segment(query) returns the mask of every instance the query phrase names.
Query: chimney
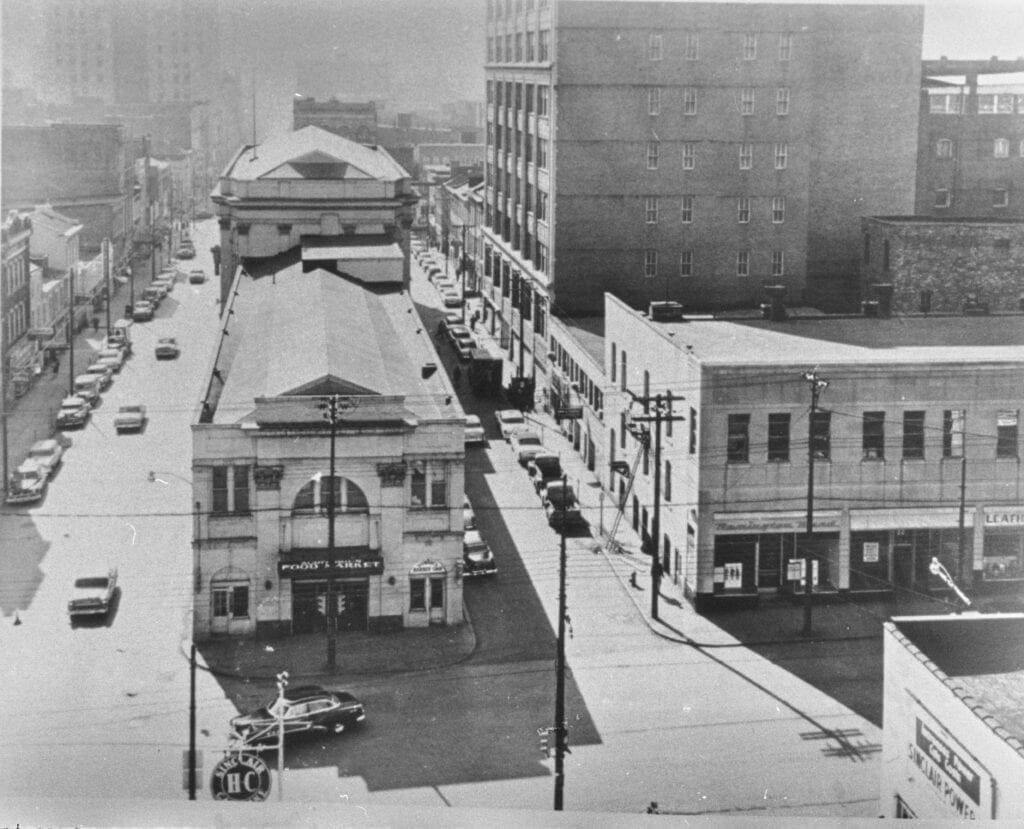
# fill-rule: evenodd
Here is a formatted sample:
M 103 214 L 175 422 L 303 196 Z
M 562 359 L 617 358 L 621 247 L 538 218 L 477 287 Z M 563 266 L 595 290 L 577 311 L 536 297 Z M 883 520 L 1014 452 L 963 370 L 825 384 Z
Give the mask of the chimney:
M 875 283 L 872 286 L 877 302 L 877 317 L 887 319 L 892 316 L 892 298 L 894 291 L 894 285 L 890 283 Z
M 764 318 L 774 322 L 779 322 L 784 321 L 788 318 L 788 314 L 785 305 L 784 299 L 789 287 L 785 285 L 766 285 L 763 290 L 769 299 L 769 303 L 761 305 L 762 314 Z
M 648 317 L 653 321 L 683 321 L 683 307 L 680 303 L 671 301 L 655 301 L 649 303 Z

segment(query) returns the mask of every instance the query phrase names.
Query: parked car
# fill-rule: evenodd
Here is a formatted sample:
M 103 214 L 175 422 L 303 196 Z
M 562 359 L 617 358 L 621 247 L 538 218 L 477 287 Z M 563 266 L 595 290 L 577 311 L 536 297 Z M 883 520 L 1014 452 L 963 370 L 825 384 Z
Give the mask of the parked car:
M 545 489 L 544 506 L 548 519 L 549 526 L 555 528 L 579 526 L 585 523 L 574 491 L 571 485 L 558 481 L 551 481 Z
M 104 365 L 110 366 L 114 373 L 120 372 L 127 355 L 127 351 L 119 348 L 104 348 L 97 353 L 95 362 Z
M 92 406 L 96 406 L 100 399 L 100 378 L 95 374 L 87 373 L 75 377 L 73 383 L 73 390 L 75 395 L 85 400 Z
M 447 291 L 451 291 L 453 292 L 457 290 L 457 285 L 453 280 L 446 278 L 437 278 L 434 282 L 434 286 L 439 293 L 443 294 Z
M 112 383 L 113 375 L 113 367 L 108 363 L 94 362 L 87 367 L 85 374 L 91 375 L 97 377 L 99 382 L 99 387 L 101 391 L 108 389 Z
M 450 341 L 451 337 L 450 331 L 455 326 L 464 324 L 461 312 L 449 311 L 445 313 L 444 319 L 439 324 L 438 329 L 438 333 L 443 333 Z
M 78 578 L 74 583 L 72 598 L 68 604 L 68 612 L 72 619 L 81 616 L 107 615 L 112 605 L 117 587 L 118 570 L 113 567 L 106 576 Z
M 479 416 L 470 414 L 466 416 L 465 437 L 465 445 L 482 444 L 486 444 L 486 435 Z
M 56 422 L 57 428 L 63 429 L 84 426 L 90 417 L 91 407 L 88 402 L 77 396 L 70 396 L 63 399 L 58 413 Z
M 36 463 L 43 468 L 48 479 L 52 477 L 61 463 L 64 449 L 60 439 L 50 438 L 34 442 L 28 453 L 27 459 Z
M 461 307 L 463 303 L 462 295 L 453 290 L 442 292 L 442 302 L 445 308 L 457 307 Z
M 352 694 L 346 691 L 331 691 L 316 685 L 309 685 L 286 689 L 284 696 L 271 701 L 266 705 L 246 714 L 242 714 L 231 719 L 230 725 L 246 742 L 252 748 L 257 751 L 277 748 L 279 718 L 283 719 L 285 738 L 303 734 L 339 734 L 364 722 L 366 718 L 363 704 Z
M 463 509 L 463 520 L 464 530 L 471 530 L 476 529 L 476 519 L 474 510 L 468 496 L 464 494 Z
M 464 338 L 472 338 L 472 330 L 461 320 L 461 314 L 457 312 L 448 312 L 459 320 L 446 326 L 448 339 L 454 345 L 457 339 Z
M 496 574 L 497 569 L 492 551 L 477 530 L 469 530 L 464 533 L 463 544 L 463 579 Z
M 175 283 L 173 274 L 165 274 L 157 277 L 151 284 L 153 287 L 157 287 L 164 291 L 165 295 L 173 292 Z
M 189 284 L 201 284 L 205 282 L 206 278 L 205 270 L 197 269 L 192 269 L 189 273 Z
M 45 495 L 48 478 L 47 469 L 35 460 L 27 459 L 10 475 L 7 487 L 5 501 L 9 504 L 31 503 L 40 500 Z
M 144 300 L 140 300 L 135 302 L 132 309 L 132 319 L 137 322 L 148 321 L 153 319 L 155 308 L 151 302 Z
M 515 410 L 499 410 L 495 414 L 501 436 L 504 440 L 509 440 L 511 436 L 515 431 L 525 428 L 525 420 L 522 412 Z
M 512 450 L 514 455 L 521 466 L 526 467 L 533 457 L 544 450 L 540 436 L 531 430 L 523 429 L 514 433 L 511 438 Z
M 141 295 L 143 300 L 148 302 L 153 306 L 154 311 L 158 308 L 162 301 L 166 296 L 167 292 L 156 283 L 152 283 L 143 290 Z
M 155 355 L 156 359 L 173 359 L 180 356 L 180 348 L 177 343 L 176 338 L 169 337 L 159 338 L 155 347 Z
M 550 482 L 561 480 L 563 476 L 563 471 L 560 464 L 560 459 L 558 455 L 547 450 L 536 454 L 529 463 L 527 468 L 535 489 L 539 495 L 544 496 L 545 489 Z
M 478 346 L 476 340 L 470 335 L 456 338 L 454 342 L 454 348 L 460 360 L 469 360 L 473 352 Z
M 118 434 L 128 431 L 140 431 L 144 428 L 147 419 L 145 406 L 141 404 L 128 404 L 120 406 L 114 420 L 114 425 L 115 429 Z
M 175 256 L 179 259 L 191 259 L 195 257 L 195 251 L 193 246 L 189 245 L 181 245 L 177 250 Z

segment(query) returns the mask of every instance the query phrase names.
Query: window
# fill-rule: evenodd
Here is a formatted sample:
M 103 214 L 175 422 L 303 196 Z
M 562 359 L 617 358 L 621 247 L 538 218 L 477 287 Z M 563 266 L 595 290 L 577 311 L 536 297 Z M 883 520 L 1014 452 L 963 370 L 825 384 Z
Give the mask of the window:
M 961 111 L 961 96 L 958 92 L 950 94 L 946 93 L 939 94 L 933 93 L 929 93 L 929 112 L 932 114 L 959 114 Z
M 768 451 L 767 458 L 769 462 L 788 462 L 790 450 L 790 413 L 769 413 L 768 418 Z
M 740 111 L 742 115 L 746 116 L 754 114 L 755 95 L 755 91 L 753 87 L 748 87 L 741 90 L 740 105 Z
M 693 209 L 694 197 L 691 195 L 682 196 L 681 219 L 683 223 L 691 223 L 693 218 Z
M 237 513 L 248 513 L 250 510 L 250 490 L 249 486 L 250 468 L 248 465 L 233 466 L 233 492 L 234 498 L 233 511 Z
M 428 463 L 419 462 L 412 464 L 410 482 L 410 506 L 417 508 L 431 508 L 446 507 L 448 502 L 447 493 L 447 468 L 442 462 Z
M 680 252 L 680 277 L 691 277 L 693 274 L 693 252 L 688 250 Z
M 657 276 L 657 251 L 653 250 L 646 250 L 644 253 L 644 273 L 645 277 L 652 278 Z
M 541 62 L 547 62 L 549 59 L 549 46 L 550 32 L 547 30 L 543 30 L 538 33 L 538 60 Z
M 249 585 L 219 585 L 215 583 L 211 586 L 212 590 L 213 616 L 221 618 L 226 617 L 244 618 L 249 616 Z
M 621 383 L 621 388 L 624 392 L 627 388 L 627 352 L 623 349 L 621 353 L 621 361 L 620 365 L 621 369 L 620 373 Z
M 788 115 L 790 98 L 789 88 L 777 88 L 776 105 L 776 114 L 779 116 L 783 116 Z
M 663 486 L 663 496 L 665 501 L 667 502 L 672 500 L 672 466 L 670 461 L 666 460 L 664 463 L 664 471 L 663 475 L 664 479 Z
M 683 145 L 682 166 L 684 170 L 691 170 L 695 169 L 696 144 L 693 142 L 685 142 Z
M 656 116 L 660 114 L 661 98 L 661 89 L 657 87 L 648 88 L 648 113 L 652 116 Z
M 771 256 L 771 275 L 774 277 L 784 276 L 785 272 L 784 251 L 772 251 Z
M 658 220 L 659 200 L 657 196 L 649 196 L 645 198 L 645 223 L 650 225 L 657 224 Z
M 410 611 L 422 611 L 426 610 L 426 579 L 422 578 L 410 578 Z
M 617 343 L 611 343 L 610 362 L 610 378 L 612 383 L 616 383 L 617 359 Z
M 744 35 L 742 54 L 745 61 L 755 60 L 757 51 L 757 34 L 749 33 Z
M 1010 143 L 1008 139 L 1002 138 L 994 139 L 993 148 L 993 153 L 995 158 L 1009 158 L 1009 153 Z
M 689 421 L 690 426 L 689 433 L 689 454 L 694 455 L 697 450 L 697 411 L 691 407 Z
M 1016 458 L 1018 454 L 1018 410 L 1004 410 L 997 413 L 997 431 L 996 458 Z
M 785 197 L 781 196 L 772 197 L 771 205 L 772 223 L 777 224 L 783 223 L 785 219 Z
M 658 169 L 659 151 L 659 143 L 655 141 L 647 142 L 646 153 L 646 166 L 648 170 L 654 170 Z
M 697 89 L 693 87 L 686 87 L 683 91 L 683 115 L 696 115 L 697 111 Z
M 536 59 L 535 34 L 532 32 L 526 32 L 526 62 L 534 62 Z
M 648 58 L 652 61 L 658 61 L 662 60 L 662 35 L 658 34 L 650 34 L 648 42 Z
M 521 63 L 523 60 L 523 37 L 522 33 L 517 33 L 515 36 L 515 61 Z
M 749 223 L 750 215 L 750 199 L 746 197 L 742 197 L 737 200 L 737 213 L 738 223 L 743 224 Z
M 953 152 L 954 144 L 952 140 L 944 138 L 938 140 L 936 143 L 936 157 L 941 158 L 952 158 L 954 154 Z
M 742 170 L 748 170 L 752 168 L 753 144 L 749 143 L 741 143 L 739 146 L 739 168 Z
M 736 264 L 736 273 L 738 277 L 745 277 L 749 276 L 749 260 L 750 258 L 749 251 L 740 251 L 737 253 Z
M 934 191 L 934 197 L 933 206 L 936 208 L 949 208 L 951 205 L 951 200 L 950 191 L 947 189 L 938 189 Z
M 925 455 L 925 411 L 905 411 L 903 415 L 903 449 L 902 454 L 904 459 L 923 459 Z
M 699 59 L 699 35 L 695 33 L 688 33 L 685 39 L 684 54 L 685 60 L 691 61 L 695 61 Z
M 747 463 L 749 459 L 749 424 L 750 416 L 746 414 L 729 414 L 727 424 L 727 458 L 729 463 Z
M 779 35 L 778 50 L 778 57 L 779 61 L 788 61 L 791 59 L 792 49 L 792 34 L 788 33 L 783 33 Z
M 212 502 L 211 511 L 214 513 L 227 513 L 229 508 L 228 505 L 228 473 L 229 467 L 223 466 L 212 467 Z
M 943 458 L 963 458 L 966 410 L 944 410 L 943 415 Z
M 878 411 L 864 412 L 862 426 L 862 439 L 863 459 L 868 460 L 884 460 L 884 439 L 885 413 Z
M 831 413 L 828 411 L 816 409 L 810 425 L 811 435 L 811 447 L 812 457 L 816 460 L 830 460 L 830 429 Z
M 1012 114 L 1014 111 L 1014 94 L 979 94 L 977 97 L 977 110 L 979 114 Z
M 774 166 L 776 170 L 783 170 L 787 168 L 788 154 L 788 144 L 784 143 L 778 143 L 774 145 Z
M 883 242 L 883 269 L 888 271 L 890 267 L 890 257 L 891 253 L 890 248 L 890 241 L 886 239 Z
M 549 111 L 549 99 L 550 89 L 546 86 L 539 86 L 537 90 L 537 116 L 547 116 Z

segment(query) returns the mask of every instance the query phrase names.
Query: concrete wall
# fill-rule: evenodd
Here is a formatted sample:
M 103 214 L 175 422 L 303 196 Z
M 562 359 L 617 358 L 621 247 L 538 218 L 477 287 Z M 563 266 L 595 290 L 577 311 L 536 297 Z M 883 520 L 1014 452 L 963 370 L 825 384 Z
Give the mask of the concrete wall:
M 941 221 L 869 218 L 862 220 L 862 231 L 868 242 L 862 242 L 862 251 L 866 251 L 863 286 L 878 282 L 894 284 L 893 312 L 914 313 L 921 310 L 921 293 L 931 291 L 931 312 L 936 313 L 961 313 L 968 294 L 973 293 L 994 311 L 1017 311 L 1024 291 L 1024 218 L 1014 221 Z M 884 253 L 888 244 L 888 264 Z

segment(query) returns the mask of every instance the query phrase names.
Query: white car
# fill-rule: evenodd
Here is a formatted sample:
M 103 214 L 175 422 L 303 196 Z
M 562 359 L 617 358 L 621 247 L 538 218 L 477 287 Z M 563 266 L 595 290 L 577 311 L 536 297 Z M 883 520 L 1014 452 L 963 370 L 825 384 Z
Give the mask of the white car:
M 442 294 L 442 301 L 445 308 L 462 307 L 463 301 L 461 295 L 453 290 L 451 291 L 444 291 Z
M 146 407 L 141 404 L 129 404 L 120 406 L 114 420 L 115 431 L 119 434 L 129 431 L 141 431 L 145 426 L 147 418 L 146 413 Z
M 63 447 L 57 439 L 50 438 L 38 441 L 33 445 L 29 451 L 27 459 L 36 463 L 44 470 L 47 478 L 51 478 L 62 461 Z
M 485 432 L 480 419 L 477 415 L 468 414 L 466 417 L 465 436 L 465 445 L 476 444 L 486 444 L 486 439 Z
M 106 363 L 94 362 L 86 369 L 85 373 L 98 377 L 101 391 L 108 389 L 112 382 L 114 369 L 110 363 Z
M 115 373 L 120 371 L 126 356 L 126 351 L 118 348 L 105 348 L 97 353 L 95 363 L 106 366 L 110 366 Z
M 529 430 L 520 430 L 513 434 L 511 440 L 513 453 L 516 457 L 519 464 L 525 467 L 536 455 L 544 451 L 540 436 Z
M 515 410 L 499 410 L 495 414 L 501 436 L 504 440 L 509 440 L 513 433 L 518 430 L 525 428 L 525 420 L 522 412 Z
M 464 495 L 463 512 L 463 516 L 464 530 L 471 530 L 476 529 L 476 517 L 470 501 L 467 495 Z

